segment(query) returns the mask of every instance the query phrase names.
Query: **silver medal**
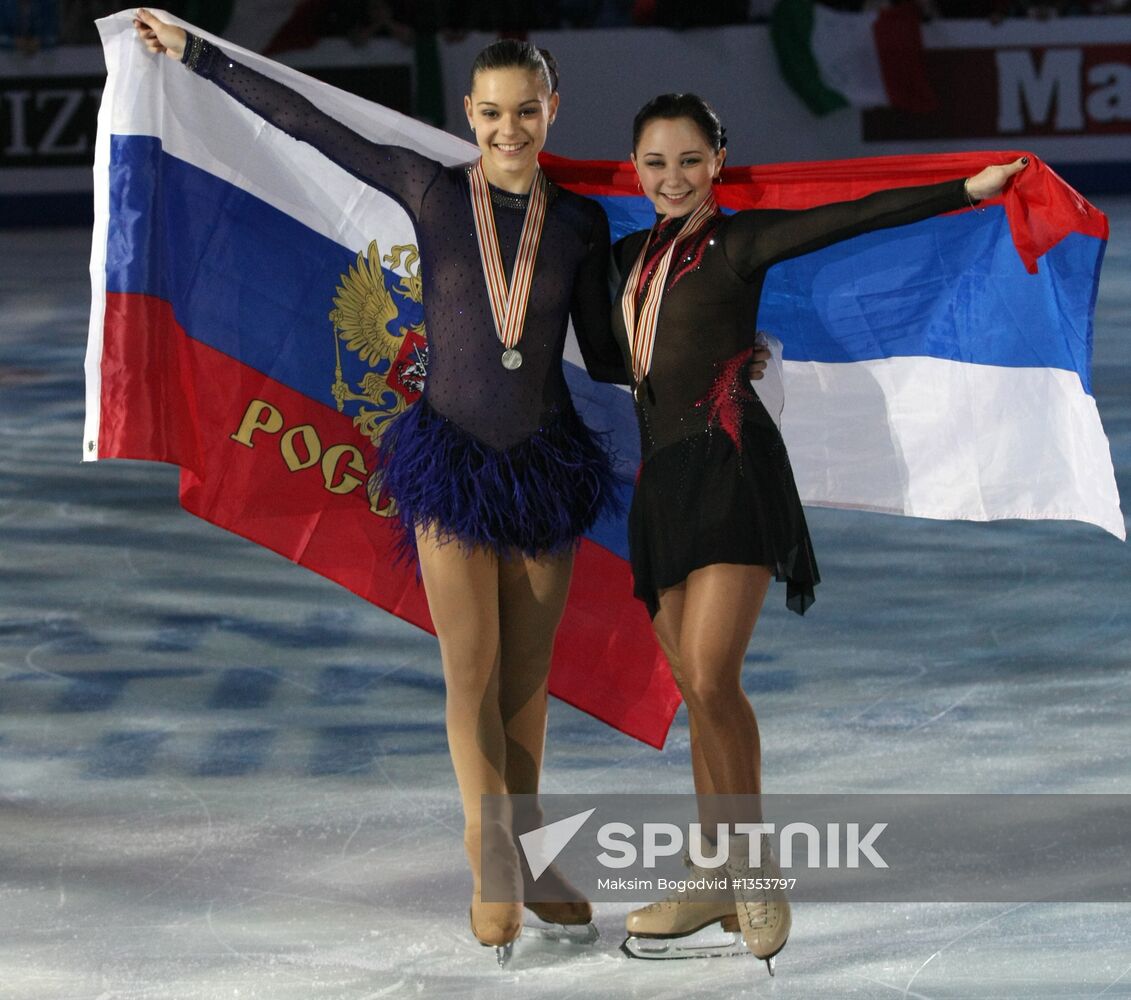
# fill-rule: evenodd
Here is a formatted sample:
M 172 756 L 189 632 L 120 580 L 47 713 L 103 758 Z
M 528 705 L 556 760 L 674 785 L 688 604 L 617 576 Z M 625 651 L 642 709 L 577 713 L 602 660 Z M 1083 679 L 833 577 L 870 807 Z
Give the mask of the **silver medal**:
M 501 356 L 501 362 L 504 368 L 512 371 L 521 367 L 523 360 L 521 353 L 517 349 L 511 348 L 504 351 Z

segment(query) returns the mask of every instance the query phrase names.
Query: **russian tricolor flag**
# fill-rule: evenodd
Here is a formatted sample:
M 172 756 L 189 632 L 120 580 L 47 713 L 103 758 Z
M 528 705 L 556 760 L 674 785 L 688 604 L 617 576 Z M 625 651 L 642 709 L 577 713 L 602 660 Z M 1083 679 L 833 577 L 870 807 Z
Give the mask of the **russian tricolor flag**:
M 185 509 L 299 562 L 414 624 L 432 630 L 425 597 L 413 568 L 394 564 L 396 536 L 391 519 L 371 510 L 365 488 L 372 433 L 418 396 L 424 351 L 417 239 L 408 217 L 393 200 L 364 185 L 310 147 L 275 130 L 213 85 L 164 57 L 151 57 L 137 41 L 128 11 L 100 21 L 108 69 L 96 147 L 96 217 L 92 256 L 93 303 L 87 361 L 85 457 L 163 460 L 181 467 L 180 500 Z M 570 601 L 558 638 L 550 684 L 553 694 L 655 746 L 661 746 L 680 699 L 656 646 L 646 612 L 632 597 L 623 522 L 618 520 L 599 524 L 578 552 Z M 470 162 L 476 147 L 225 43 L 243 62 L 291 86 L 330 114 L 376 141 L 410 146 L 446 164 Z M 571 370 L 570 381 L 614 417 L 593 414 L 631 450 L 637 446 L 631 407 L 625 393 Z M 622 470 L 624 500 L 629 499 L 635 464 L 630 454 Z M 397 336 L 374 337 L 375 322 Z
M 971 209 L 856 238 L 774 266 L 767 277 L 757 326 L 781 340 L 785 399 L 781 425 L 803 503 L 944 519 L 1073 519 L 1090 522 L 1123 539 L 1126 533 L 1107 443 L 1090 384 L 1094 304 L 1108 229 L 1106 217 L 1032 156 L 1030 164 L 1001 197 Z M 717 197 L 724 210 L 751 208 L 798 209 L 865 196 L 881 189 L 971 176 L 991 162 L 1010 162 L 1022 153 L 1002 151 L 744 167 L 724 170 Z M 628 163 L 584 163 L 547 157 L 549 176 L 606 205 L 615 238 L 651 224 L 653 214 Z
M 211 84 L 167 60 L 146 54 L 126 12 L 100 21 L 109 73 L 99 119 L 84 457 L 167 461 L 181 467 L 180 499 L 187 510 L 289 557 L 421 627 L 431 628 L 424 596 L 412 570 L 394 566 L 394 527 L 368 504 L 364 487 L 372 437 L 381 423 L 417 398 L 425 356 L 415 232 L 403 210 L 311 149 L 272 128 Z M 785 431 L 804 500 L 936 517 L 1064 517 L 1090 521 L 1124 536 L 1110 459 L 1088 384 L 1092 308 L 1107 221 L 1039 165 L 1002 204 L 868 237 L 776 268 L 759 323 L 785 341 Z M 679 701 L 642 607 L 632 599 L 622 520 L 603 522 L 582 544 L 550 681 L 553 694 L 653 745 L 661 745 Z M 960 176 L 985 158 L 933 158 L 736 171 L 719 198 L 728 206 L 796 207 L 849 197 L 883 186 Z M 331 115 L 375 141 L 409 145 L 447 164 L 471 161 L 475 147 L 225 43 L 240 60 L 295 89 Z M 558 182 L 601 198 L 621 233 L 651 221 L 623 166 L 547 159 L 546 168 Z M 593 383 L 571 362 L 566 372 L 587 422 L 616 432 L 627 500 L 636 459 L 636 432 L 625 392 Z M 398 338 L 365 337 L 374 315 Z

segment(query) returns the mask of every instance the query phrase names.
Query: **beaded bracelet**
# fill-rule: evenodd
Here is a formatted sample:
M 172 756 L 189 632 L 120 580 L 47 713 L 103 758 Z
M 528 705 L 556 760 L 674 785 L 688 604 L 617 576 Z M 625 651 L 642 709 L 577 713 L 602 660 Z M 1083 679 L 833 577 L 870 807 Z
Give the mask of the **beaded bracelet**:
M 187 44 L 181 60 L 184 65 L 191 70 L 195 71 L 202 55 L 204 54 L 206 44 L 204 40 L 195 35 L 189 34 Z

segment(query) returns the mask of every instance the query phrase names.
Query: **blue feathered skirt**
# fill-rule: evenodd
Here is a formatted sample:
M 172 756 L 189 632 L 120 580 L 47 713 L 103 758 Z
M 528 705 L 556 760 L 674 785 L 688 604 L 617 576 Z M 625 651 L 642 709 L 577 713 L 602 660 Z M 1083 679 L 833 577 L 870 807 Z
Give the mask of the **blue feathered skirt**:
M 484 547 L 499 553 L 519 551 L 531 557 L 562 552 L 577 544 L 580 537 L 606 512 L 618 506 L 610 458 L 595 436 L 569 404 L 549 417 L 534 435 L 504 450 L 493 449 L 445 418 L 422 398 L 392 422 L 381 438 L 375 469 L 369 483 L 370 493 L 394 500 L 401 531 L 401 554 L 414 559 L 416 525 L 431 526 L 442 540 L 458 541 L 469 547 Z

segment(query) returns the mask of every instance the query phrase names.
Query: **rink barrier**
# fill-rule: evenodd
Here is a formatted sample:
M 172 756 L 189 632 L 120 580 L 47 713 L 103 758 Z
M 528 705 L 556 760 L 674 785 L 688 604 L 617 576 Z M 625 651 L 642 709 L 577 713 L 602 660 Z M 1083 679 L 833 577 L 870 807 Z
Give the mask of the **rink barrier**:
M 691 88 L 710 99 L 728 126 L 731 162 L 777 162 L 1024 146 L 1032 150 L 1085 194 L 1131 192 L 1131 95 L 1124 93 L 1131 64 L 1131 16 L 1037 20 L 1013 19 L 989 28 L 984 21 L 937 20 L 923 27 L 928 63 L 939 92 L 952 93 L 947 81 L 958 73 L 964 100 L 945 102 L 946 119 L 847 108 L 821 118 L 813 116 L 780 78 L 765 25 L 747 25 L 683 32 L 649 29 L 536 32 L 533 38 L 553 51 L 566 72 L 563 110 L 553 128 L 550 145 L 557 154 L 578 158 L 619 158 L 626 154 L 632 113 L 654 93 Z M 66 47 L 29 57 L 0 52 L 0 226 L 89 225 L 93 212 L 81 195 L 90 190 L 98 90 L 104 71 L 99 47 Z M 364 66 L 396 84 L 387 94 L 365 94 L 392 107 L 404 100 L 405 82 L 415 71 L 411 51 L 383 38 L 357 49 L 332 38 L 306 52 L 283 54 L 281 60 L 314 75 L 348 83 L 350 71 Z M 467 135 L 462 100 L 473 56 L 492 36 L 474 33 L 459 41 L 440 43 L 446 125 L 455 135 Z M 636 53 L 630 78 L 621 72 L 626 49 Z M 618 95 L 610 112 L 609 94 Z

